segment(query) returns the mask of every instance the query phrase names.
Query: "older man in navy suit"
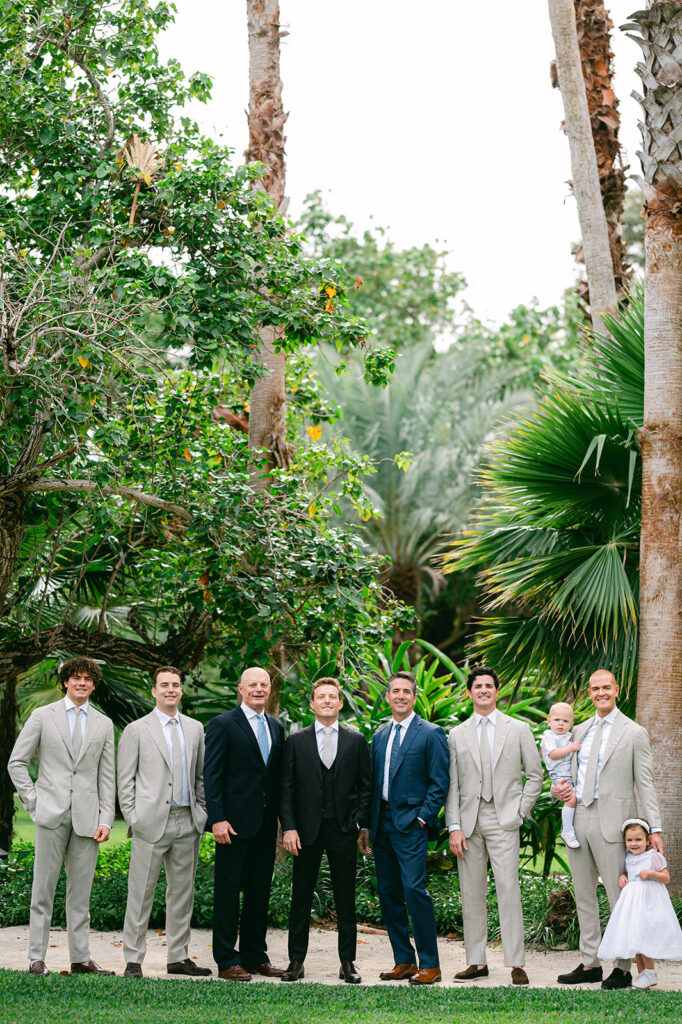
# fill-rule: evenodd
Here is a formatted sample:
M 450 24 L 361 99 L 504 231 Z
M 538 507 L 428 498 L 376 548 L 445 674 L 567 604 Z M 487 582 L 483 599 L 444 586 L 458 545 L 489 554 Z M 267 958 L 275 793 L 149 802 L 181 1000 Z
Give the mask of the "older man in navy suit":
M 449 756 L 446 736 L 442 728 L 424 720 L 414 713 L 416 686 L 414 677 L 408 672 L 397 672 L 388 680 L 387 697 L 393 719 L 375 734 L 371 750 L 374 784 L 370 826 L 376 864 L 377 882 L 383 918 L 394 953 L 394 968 L 380 974 L 381 980 L 401 980 L 407 978 L 412 985 L 431 984 L 441 980 L 433 906 L 425 884 L 428 833 L 437 834 L 437 819 L 449 786 Z M 360 849 L 366 856 L 370 853 L 368 829 L 362 829 L 359 838 Z M 412 920 L 416 954 L 409 935 L 408 909 Z
M 253 973 L 278 978 L 284 971 L 270 964 L 266 949 L 267 916 L 276 845 L 278 806 L 284 735 L 282 724 L 264 711 L 271 688 L 270 676 L 262 668 L 250 667 L 242 673 L 238 689 L 242 699 L 240 706 L 211 720 L 207 728 L 204 767 L 204 782 L 208 822 L 216 840 L 213 935 L 213 952 L 220 978 L 229 981 L 249 982 Z M 240 893 L 243 897 L 240 914 Z

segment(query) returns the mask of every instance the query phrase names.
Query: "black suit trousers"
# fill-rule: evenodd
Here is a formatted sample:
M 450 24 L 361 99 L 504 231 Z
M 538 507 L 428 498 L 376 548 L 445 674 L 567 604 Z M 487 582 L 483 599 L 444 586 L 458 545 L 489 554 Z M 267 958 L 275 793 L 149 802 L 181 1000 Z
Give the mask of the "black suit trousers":
M 213 923 L 213 955 L 220 971 L 238 963 L 248 969 L 268 961 L 266 938 L 268 909 L 276 846 L 276 823 L 266 822 L 255 837 L 243 840 L 233 836 L 231 844 L 215 844 L 214 912 Z M 243 898 L 240 915 L 240 895 L 243 891 Z M 235 950 L 239 933 L 239 951 Z
M 311 912 L 315 888 L 323 853 L 327 852 L 338 927 L 338 949 L 340 962 L 355 961 L 357 941 L 355 897 L 357 831 L 343 832 L 334 819 L 324 819 L 315 842 L 302 848 L 293 861 L 293 887 L 289 923 L 288 950 L 289 960 L 303 962 L 307 953 Z

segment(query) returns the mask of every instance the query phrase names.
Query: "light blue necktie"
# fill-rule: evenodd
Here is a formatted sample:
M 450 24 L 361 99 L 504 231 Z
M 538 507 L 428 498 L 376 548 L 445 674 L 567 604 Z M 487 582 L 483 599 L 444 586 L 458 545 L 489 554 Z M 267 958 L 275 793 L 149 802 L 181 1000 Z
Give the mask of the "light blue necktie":
M 396 723 L 394 729 L 394 733 L 389 765 L 389 798 L 390 796 L 390 789 L 396 769 L 400 749 L 401 737 L 401 724 Z
M 267 765 L 269 757 L 269 746 L 267 729 L 263 714 L 257 714 L 258 725 L 257 740 L 264 763 Z

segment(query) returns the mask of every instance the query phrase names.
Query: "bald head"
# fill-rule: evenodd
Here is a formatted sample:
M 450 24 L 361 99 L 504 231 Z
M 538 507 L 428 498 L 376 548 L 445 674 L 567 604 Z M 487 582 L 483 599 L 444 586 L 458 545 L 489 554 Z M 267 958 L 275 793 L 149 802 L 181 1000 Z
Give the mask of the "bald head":
M 238 689 L 244 703 L 253 710 L 259 713 L 263 711 L 271 689 L 271 683 L 269 675 L 264 669 L 255 666 L 245 669 L 240 678 Z

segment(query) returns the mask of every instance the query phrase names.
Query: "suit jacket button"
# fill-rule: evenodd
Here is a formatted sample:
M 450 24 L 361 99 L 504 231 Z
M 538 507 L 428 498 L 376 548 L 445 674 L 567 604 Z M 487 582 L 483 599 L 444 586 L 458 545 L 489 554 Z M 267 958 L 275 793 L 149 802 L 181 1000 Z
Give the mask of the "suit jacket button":
M 167 800 L 166 803 L 169 804 L 170 804 L 170 800 Z

